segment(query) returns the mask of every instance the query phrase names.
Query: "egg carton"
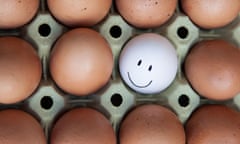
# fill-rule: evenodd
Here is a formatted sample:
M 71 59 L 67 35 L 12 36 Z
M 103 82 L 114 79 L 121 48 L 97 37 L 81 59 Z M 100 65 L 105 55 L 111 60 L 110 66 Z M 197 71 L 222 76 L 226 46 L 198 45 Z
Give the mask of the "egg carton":
M 230 24 L 225 27 L 217 29 L 207 30 L 202 29 L 193 24 L 189 18 L 182 12 L 179 6 L 170 20 L 162 26 L 151 29 L 139 29 L 130 25 L 117 13 L 116 9 L 113 5 L 111 10 L 104 20 L 92 28 L 99 32 L 110 44 L 114 57 L 114 69 L 111 78 L 106 86 L 101 89 L 97 92 L 93 94 L 81 97 L 68 94 L 64 92 L 56 85 L 52 79 L 48 68 L 51 49 L 58 38 L 64 33 L 71 29 L 58 22 L 50 13 L 47 7 L 46 0 L 41 0 L 41 4 L 38 13 L 32 21 L 23 27 L 12 30 L 0 30 L 0 36 L 4 36 L 9 35 L 21 37 L 29 42 L 35 47 L 42 62 L 43 72 L 41 83 L 34 93 L 27 99 L 19 103 L 10 105 L 1 105 L 1 109 L 16 108 L 26 111 L 32 114 L 39 120 L 45 131 L 46 136 L 49 138 L 52 127 L 58 118 L 65 112 L 76 107 L 90 107 L 96 109 L 106 115 L 109 119 L 117 135 L 117 133 L 122 120 L 131 109 L 136 106 L 142 104 L 153 103 L 165 106 L 174 111 L 181 121 L 184 124 L 194 110 L 202 104 L 210 103 L 214 103 L 227 105 L 239 110 L 240 106 L 240 94 L 230 100 L 224 101 L 214 101 L 204 98 L 197 94 L 186 79 L 182 66 L 190 48 L 197 42 L 204 39 L 214 39 L 221 38 L 227 40 L 240 47 L 240 15 Z M 143 95 L 132 90 L 123 82 L 120 76 L 118 68 L 118 60 L 121 50 L 128 40 L 137 35 L 151 32 L 161 34 L 170 40 L 176 49 L 179 61 L 178 66 L 178 71 L 175 79 L 171 85 L 165 90 L 157 94 L 153 94 Z

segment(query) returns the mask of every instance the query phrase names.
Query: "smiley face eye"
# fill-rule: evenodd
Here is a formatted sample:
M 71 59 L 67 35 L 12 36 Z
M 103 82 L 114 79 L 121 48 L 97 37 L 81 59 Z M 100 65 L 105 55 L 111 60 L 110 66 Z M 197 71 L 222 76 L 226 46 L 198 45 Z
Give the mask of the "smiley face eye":
M 140 59 L 137 64 L 139 67 L 141 65 L 142 61 L 141 59 Z
M 152 65 L 150 65 L 148 69 L 148 71 L 151 71 L 152 69 Z

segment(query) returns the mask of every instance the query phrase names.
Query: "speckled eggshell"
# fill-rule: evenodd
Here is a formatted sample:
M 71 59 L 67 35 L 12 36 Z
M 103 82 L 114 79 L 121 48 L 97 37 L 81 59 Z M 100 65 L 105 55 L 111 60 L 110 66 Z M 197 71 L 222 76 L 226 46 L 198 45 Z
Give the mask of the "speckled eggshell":
M 127 22 L 136 27 L 141 28 L 150 28 L 157 27 L 163 24 L 169 20 L 172 16 L 173 15 L 177 5 L 177 0 L 116 0 L 116 5 L 118 10 L 120 14 Z
M 96 24 L 100 22 L 108 13 L 110 9 L 112 2 L 112 0 L 47 0 L 48 6 L 50 11 L 54 17 L 64 24 L 68 26 L 76 27 L 79 26 L 91 26 Z
M 0 0 L 0 29 L 11 29 L 20 27 L 27 23 L 31 21 L 36 14 L 38 10 L 40 4 L 40 0 Z

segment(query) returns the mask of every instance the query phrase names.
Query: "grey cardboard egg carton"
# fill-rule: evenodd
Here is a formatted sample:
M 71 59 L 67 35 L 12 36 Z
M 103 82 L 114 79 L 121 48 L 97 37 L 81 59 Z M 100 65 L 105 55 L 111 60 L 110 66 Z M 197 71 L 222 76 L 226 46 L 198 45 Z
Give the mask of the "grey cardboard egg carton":
M 240 94 L 231 100 L 218 102 L 203 98 L 194 91 L 186 79 L 182 68 L 186 55 L 193 44 L 203 39 L 213 39 L 222 38 L 227 40 L 240 47 L 240 15 L 230 24 L 224 28 L 209 30 L 200 29 L 191 22 L 188 17 L 184 15 L 178 7 L 172 18 L 166 23 L 158 28 L 150 29 L 137 29 L 126 23 L 117 12 L 113 5 L 109 13 L 103 21 L 91 28 L 96 30 L 104 36 L 111 46 L 114 56 L 115 64 L 111 78 L 106 86 L 95 93 L 84 97 L 79 97 L 68 94 L 59 89 L 51 78 L 48 67 L 51 49 L 58 38 L 65 32 L 71 29 L 61 24 L 52 17 L 47 8 L 46 0 L 41 0 L 41 5 L 38 13 L 32 21 L 23 27 L 12 30 L 0 30 L 0 36 L 11 35 L 20 37 L 31 43 L 37 50 L 42 62 L 43 70 L 42 80 L 37 90 L 29 98 L 22 102 L 10 105 L 1 105 L 1 109 L 12 108 L 18 108 L 26 111 L 34 115 L 42 125 L 45 131 L 46 136 L 49 137 L 52 127 L 58 118 L 66 111 L 76 107 L 89 107 L 94 108 L 100 111 L 108 117 L 114 128 L 117 134 L 121 121 L 127 113 L 132 108 L 140 104 L 153 103 L 165 106 L 174 111 L 182 122 L 183 124 L 195 109 L 202 104 L 211 103 L 221 103 L 239 109 L 240 107 Z M 178 72 L 174 81 L 167 89 L 160 93 L 152 95 L 143 95 L 135 92 L 126 86 L 123 82 L 119 74 L 118 67 L 118 57 L 124 45 L 131 38 L 137 34 L 152 32 L 160 34 L 166 37 L 172 42 L 176 49 L 179 61 L 179 67 Z

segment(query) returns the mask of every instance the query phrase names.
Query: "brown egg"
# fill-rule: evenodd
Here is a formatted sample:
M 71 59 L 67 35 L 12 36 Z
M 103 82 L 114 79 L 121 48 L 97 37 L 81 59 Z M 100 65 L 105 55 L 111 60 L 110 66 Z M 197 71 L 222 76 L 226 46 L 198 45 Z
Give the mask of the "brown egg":
M 186 76 L 192 86 L 200 95 L 210 99 L 219 100 L 224 100 L 229 99 L 237 95 L 240 91 L 240 64 L 239 66 L 240 60 L 240 51 L 237 47 L 230 43 L 226 41 L 222 40 L 204 40 L 195 45 L 190 52 L 187 57 L 185 63 L 185 70 Z
M 240 1 L 238 0 L 181 0 L 182 6 L 182 7 L 185 12 L 190 18 L 194 23 L 203 28 L 208 29 L 219 28 L 225 26 L 233 21 L 238 15 L 240 8 Z
M 9 29 L 16 28 L 22 26 L 30 21 L 35 15 L 37 13 L 40 2 L 40 0 L 0 0 L 0 29 Z
M 147 105 L 139 106 L 129 113 L 123 121 L 121 125 L 120 126 L 119 138 L 121 144 L 176 144 L 185 144 L 185 134 L 184 129 L 181 123 L 178 119 L 176 115 L 168 109 L 161 106 L 150 104 L 151 105 Z
M 76 108 L 64 114 L 55 124 L 51 134 L 51 144 L 116 144 L 116 139 L 114 131 L 110 123 L 106 117 L 104 115 L 97 111 L 90 108 Z
M 170 19 L 174 12 L 176 8 L 177 4 L 177 0 L 116 0 L 116 5 L 120 14 L 127 22 L 136 27 L 143 28 L 150 28 L 157 27 L 163 24 Z
M 20 38 L 14 37 L 0 37 L 0 68 L 1 66 L 0 73 L 0 103 L 10 104 L 11 103 L 15 103 L 23 100 L 30 96 L 38 86 L 41 79 L 41 72 L 42 74 L 41 64 L 40 60 L 36 52 L 32 46 L 28 43 Z
M 187 122 L 186 125 L 186 131 L 187 143 L 190 144 L 239 144 L 240 142 L 240 113 L 228 107 L 221 105 L 206 105 L 201 107 L 195 111 Z
M 91 26 L 96 24 L 100 22 L 108 13 L 110 9 L 112 2 L 112 0 L 47 0 L 48 6 L 53 16 L 64 24 L 70 26 Z
M 59 87 L 63 90 L 71 94 L 77 95 L 81 96 L 93 93 L 103 87 L 108 81 L 111 75 L 113 67 L 113 57 L 112 52 L 107 42 L 100 34 L 93 30 L 85 28 L 79 28 L 70 31 L 63 35 L 57 42 L 54 47 L 51 55 L 50 66 L 50 70 L 53 78 Z
M 0 130 L 1 128 L 0 135 L 0 143 L 3 144 L 47 144 L 43 129 L 38 121 L 30 115 L 25 112 L 19 110 L 9 109 L 8 110 L 4 110 L 0 111 Z

